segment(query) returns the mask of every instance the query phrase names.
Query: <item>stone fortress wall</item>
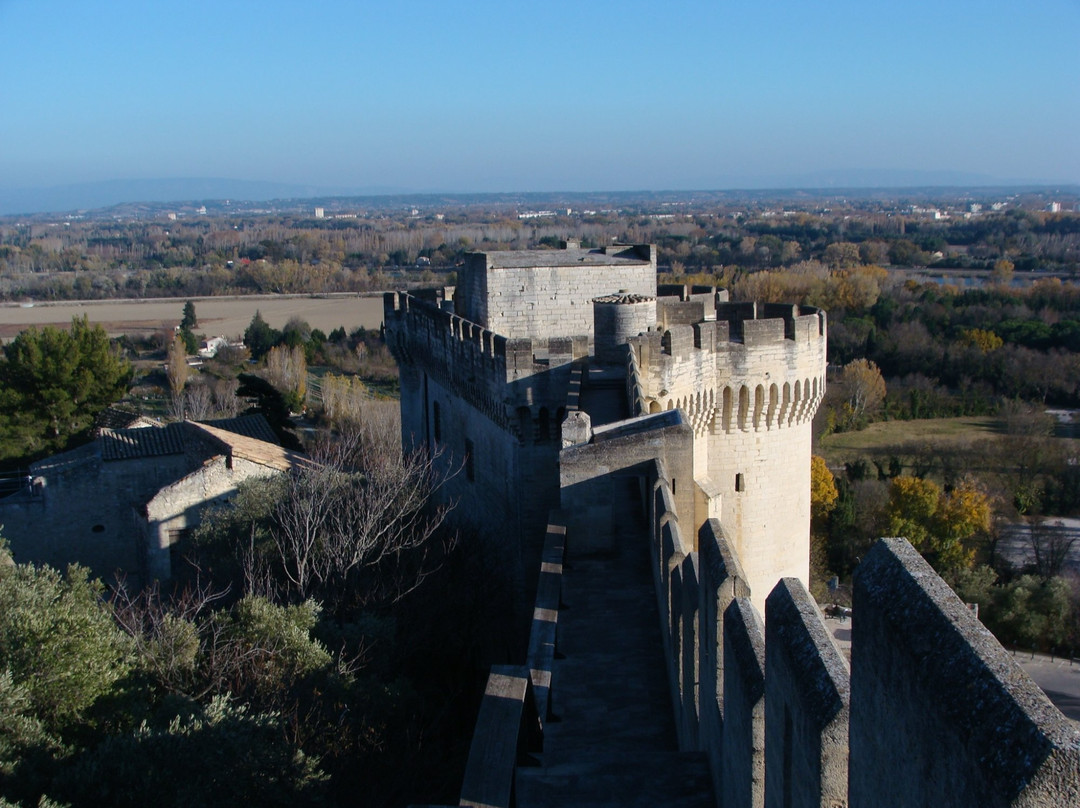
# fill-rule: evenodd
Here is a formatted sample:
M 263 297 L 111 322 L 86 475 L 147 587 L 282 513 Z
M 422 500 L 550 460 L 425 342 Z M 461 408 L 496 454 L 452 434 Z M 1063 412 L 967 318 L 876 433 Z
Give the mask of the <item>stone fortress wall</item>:
M 745 574 L 719 520 L 706 521 L 694 542 L 681 530 L 662 463 L 655 465 L 650 527 L 662 633 L 681 748 L 706 752 L 712 769 L 718 807 L 733 808 L 747 806 L 1055 806 L 1080 804 L 1080 730 L 1066 719 L 905 539 L 882 539 L 861 563 L 855 578 L 852 664 L 837 647 L 813 598 L 797 578 L 781 578 L 765 599 L 764 619 L 753 603 Z
M 716 808 L 826 808 L 1034 806 L 1049 808 L 1080 804 L 1080 729 L 1065 718 L 905 539 L 881 539 L 862 562 L 855 579 L 852 663 L 837 647 L 814 600 L 798 578 L 781 578 L 766 597 L 764 615 L 755 607 L 745 574 L 719 520 L 708 520 L 693 537 L 681 527 L 668 464 L 660 458 L 643 469 L 651 495 L 644 504 L 648 535 L 620 534 L 614 542 L 648 541 L 663 648 L 680 750 L 708 761 Z M 512 806 L 517 765 L 543 750 L 551 696 L 559 687 L 559 597 L 565 548 L 593 540 L 569 527 L 582 516 L 565 510 L 550 519 L 525 665 L 494 667 L 474 733 L 460 805 Z
M 408 445 L 465 445 L 486 495 L 462 485 L 461 504 L 504 537 L 514 520 L 523 533 L 535 526 L 540 538 L 535 552 L 519 550 L 519 571 L 532 578 L 536 598 L 526 664 L 493 670 L 475 734 L 461 804 L 511 805 L 517 757 L 542 742 L 550 694 L 559 690 L 558 621 L 563 547 L 603 554 L 623 542 L 648 541 L 665 659 L 680 748 L 708 760 L 717 806 L 1080 805 L 1080 735 L 903 539 L 883 539 L 862 562 L 855 585 L 854 668 L 836 647 L 808 590 L 810 424 L 825 390 L 826 316 L 817 309 L 730 303 L 709 288 L 637 288 L 622 276 L 586 293 L 600 299 L 592 308 L 549 295 L 561 271 L 580 279 L 558 255 L 474 256 L 454 297 L 458 316 L 401 295 L 386 297 L 387 339 L 402 367 L 402 407 Z M 593 376 L 610 381 L 612 362 L 621 362 L 630 419 L 593 427 L 579 397 Z M 642 488 L 646 535 L 620 533 L 611 514 L 634 505 L 615 496 L 632 477 Z M 657 293 L 655 325 L 627 338 L 620 355 L 615 334 L 645 320 L 642 300 Z M 569 306 L 603 312 L 592 322 L 546 316 L 547 295 L 559 312 Z M 502 316 L 518 308 L 528 311 L 519 319 Z M 647 248 L 633 248 L 632 260 L 644 257 Z
M 385 340 L 400 366 L 402 437 L 405 450 L 426 446 L 438 452 L 437 462 L 446 480 L 442 492 L 460 514 L 470 514 L 495 537 L 491 551 L 526 598 L 529 592 L 527 568 L 538 556 L 546 513 L 558 498 L 556 465 L 572 363 L 589 355 L 589 341 L 587 335 L 508 339 L 429 300 L 402 292 L 384 295 Z
M 473 475 L 452 479 L 447 490 L 471 513 L 485 513 L 532 548 L 522 558 L 538 553 L 539 531 L 531 529 L 555 503 L 558 456 L 571 364 L 596 352 L 591 361 L 602 365 L 626 354 L 626 343 L 614 345 L 636 325 L 651 329 L 630 338 L 627 379 L 632 411 L 639 414 L 680 409 L 694 428 L 693 478 L 698 501 L 695 518 L 719 517 L 733 537 L 756 591 L 787 575 L 809 581 L 809 470 L 811 421 L 825 390 L 826 317 L 817 308 L 731 303 L 710 287 L 666 286 L 658 299 L 623 289 L 574 305 L 594 312 L 596 333 L 557 336 L 565 320 L 532 318 L 533 338 L 508 338 L 452 312 L 404 293 L 387 294 L 384 301 L 387 340 L 401 367 L 403 431 L 406 447 L 438 443 L 459 466 L 471 452 Z M 453 308 L 482 312 L 503 304 L 516 309 L 532 304 L 531 286 L 536 268 L 516 265 L 533 260 L 552 265 L 596 252 L 572 250 L 520 253 L 501 263 L 487 254 L 469 257 L 474 271 L 453 294 Z M 622 277 L 593 278 L 595 270 L 569 266 L 561 269 L 589 277 L 575 287 L 577 297 L 627 281 Z M 510 288 L 494 292 L 477 279 L 498 276 L 505 285 L 513 278 L 527 292 L 512 300 Z M 634 258 L 632 271 L 653 273 L 652 263 Z M 474 289 L 484 289 L 485 304 L 470 303 Z M 653 251 L 639 246 L 632 255 L 651 255 Z M 523 503 L 520 491 L 533 493 Z

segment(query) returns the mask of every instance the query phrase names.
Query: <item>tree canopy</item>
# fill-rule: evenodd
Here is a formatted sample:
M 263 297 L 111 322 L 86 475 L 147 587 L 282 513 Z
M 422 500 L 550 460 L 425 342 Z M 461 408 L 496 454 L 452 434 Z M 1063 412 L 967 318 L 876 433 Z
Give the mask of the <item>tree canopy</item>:
M 72 437 L 89 430 L 99 412 L 122 396 L 131 377 L 131 367 L 115 349 L 101 325 L 91 326 L 85 317 L 73 319 L 70 330 L 48 327 L 27 329 L 4 348 L 4 361 L 0 362 L 0 436 L 3 442 L 0 457 L 17 458 L 40 456 L 65 448 Z
M 257 310 L 244 334 L 244 341 L 253 359 L 259 359 L 280 341 L 281 334 L 270 326 L 261 315 L 261 311 Z
M 187 301 L 184 306 L 183 313 L 183 317 L 180 326 L 182 330 L 191 330 L 199 326 L 194 304 L 192 301 Z
M 933 481 L 911 476 L 898 476 L 891 481 L 886 515 L 888 534 L 906 537 L 931 563 L 941 574 L 972 566 L 975 549 L 967 544 L 973 537 L 989 530 L 991 523 L 991 511 L 988 497 L 970 481 L 963 481 L 947 492 L 943 492 Z
M 837 504 L 838 492 L 834 476 L 821 456 L 813 455 L 811 459 L 811 485 L 810 489 L 811 505 L 811 514 L 813 519 L 820 520 L 829 514 Z

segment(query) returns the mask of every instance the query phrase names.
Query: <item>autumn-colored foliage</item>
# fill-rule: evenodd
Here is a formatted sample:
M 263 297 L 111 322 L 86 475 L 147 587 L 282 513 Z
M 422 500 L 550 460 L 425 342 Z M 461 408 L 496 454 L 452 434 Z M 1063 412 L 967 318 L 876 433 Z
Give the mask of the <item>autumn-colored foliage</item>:
M 974 559 L 974 548 L 970 540 L 990 529 L 991 512 L 989 499 L 971 480 L 964 480 L 946 493 L 932 480 L 909 476 L 898 476 L 891 481 L 885 517 L 889 534 L 906 537 L 941 573 L 969 567 Z
M 959 337 L 959 341 L 966 346 L 978 348 L 983 353 L 988 353 L 1000 349 L 1004 344 L 1002 338 L 993 332 L 988 330 L 975 328 L 961 330 Z
M 816 521 L 822 519 L 832 511 L 836 504 L 838 497 L 838 491 L 834 476 L 822 457 L 814 455 L 811 459 L 811 485 L 810 489 L 811 503 L 811 518 Z

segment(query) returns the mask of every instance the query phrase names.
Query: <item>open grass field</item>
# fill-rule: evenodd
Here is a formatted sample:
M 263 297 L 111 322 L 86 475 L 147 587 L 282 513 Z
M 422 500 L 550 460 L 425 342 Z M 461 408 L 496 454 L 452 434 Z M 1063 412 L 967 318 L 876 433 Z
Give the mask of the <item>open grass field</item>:
M 816 450 L 832 466 L 838 466 L 862 456 L 895 453 L 898 449 L 922 446 L 928 443 L 950 449 L 964 448 L 976 442 L 996 440 L 1002 432 L 1002 419 L 991 416 L 874 422 L 864 430 L 832 434 L 822 437 Z
M 864 430 L 832 434 L 820 438 L 814 451 L 825 459 L 830 468 L 838 468 L 862 458 L 881 461 L 895 455 L 901 458 L 936 453 L 942 458 L 949 455 L 955 458 L 985 456 L 987 452 L 980 452 L 1003 438 L 1005 434 L 1004 418 L 992 416 L 967 416 L 954 418 L 875 422 Z M 1080 454 L 1080 440 L 1070 437 L 1060 437 L 1063 448 L 1073 456 Z
M 359 327 L 377 329 L 382 321 L 382 295 L 366 297 L 350 294 L 319 296 L 249 296 L 193 298 L 199 323 L 196 331 L 210 336 L 221 335 L 234 338 L 243 333 L 257 309 L 271 326 L 280 329 L 291 317 L 296 316 L 327 333 L 339 326 L 351 331 Z M 142 300 L 70 301 L 52 303 L 36 303 L 26 307 L 16 304 L 0 304 L 0 340 L 9 340 L 31 325 L 67 327 L 73 318 L 85 315 L 91 323 L 100 323 L 112 337 L 127 334 L 147 334 L 178 325 L 181 319 L 186 298 Z

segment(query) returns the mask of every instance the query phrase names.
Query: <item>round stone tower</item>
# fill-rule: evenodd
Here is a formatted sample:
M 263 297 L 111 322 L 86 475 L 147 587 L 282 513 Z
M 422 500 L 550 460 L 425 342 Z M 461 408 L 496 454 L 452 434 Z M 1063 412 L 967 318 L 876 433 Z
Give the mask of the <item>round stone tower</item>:
M 764 599 L 781 577 L 793 576 L 808 584 L 809 560 L 811 422 L 824 394 L 826 363 L 826 313 L 811 307 L 740 303 L 717 305 L 717 320 L 676 327 L 630 341 L 636 352 L 644 401 L 651 412 L 681 408 L 694 430 L 694 475 L 713 516 L 718 512 L 727 539 L 736 550 L 750 584 L 755 605 L 764 613 Z
M 625 360 L 625 345 L 632 338 L 656 326 L 656 298 L 629 293 L 624 289 L 617 294 L 593 298 L 594 326 L 594 355 L 600 364 L 622 364 Z

